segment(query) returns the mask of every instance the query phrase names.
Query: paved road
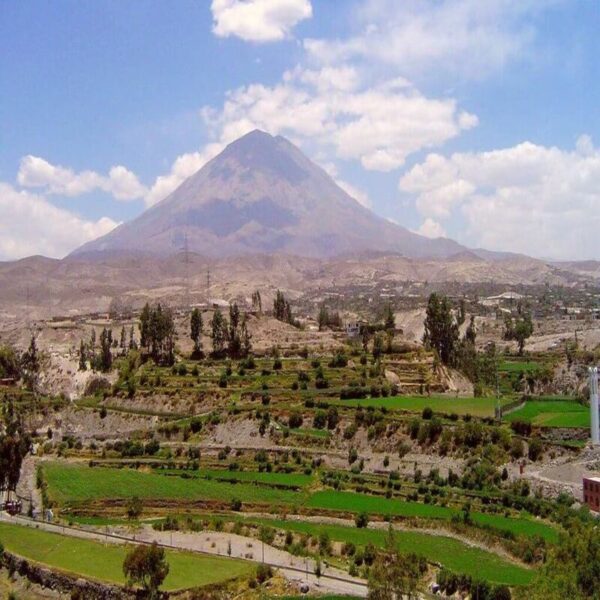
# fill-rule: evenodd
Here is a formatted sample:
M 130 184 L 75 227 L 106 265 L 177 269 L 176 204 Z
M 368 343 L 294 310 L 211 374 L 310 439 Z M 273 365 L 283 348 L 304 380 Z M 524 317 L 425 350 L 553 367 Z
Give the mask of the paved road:
M 146 525 L 135 534 L 128 533 L 121 528 L 109 528 L 103 533 L 98 530 L 71 527 L 37 521 L 22 517 L 12 517 L 4 513 L 0 513 L 0 520 L 79 538 L 91 539 L 107 543 L 156 542 L 168 548 L 180 549 L 207 554 L 234 557 L 257 562 L 263 561 L 276 568 L 290 581 L 300 583 L 307 582 L 312 590 L 318 589 L 327 592 L 365 597 L 367 593 L 366 581 L 351 577 L 342 570 L 322 565 L 323 577 L 317 578 L 314 574 L 315 564 L 313 560 L 294 556 L 285 551 L 261 542 L 253 538 L 222 532 L 201 532 L 197 533 L 179 532 L 159 532 Z

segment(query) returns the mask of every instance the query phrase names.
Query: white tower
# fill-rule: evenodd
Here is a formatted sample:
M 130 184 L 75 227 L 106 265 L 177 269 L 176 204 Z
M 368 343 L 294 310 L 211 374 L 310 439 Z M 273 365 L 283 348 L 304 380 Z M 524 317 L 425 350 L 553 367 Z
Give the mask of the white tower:
M 598 367 L 589 368 L 590 380 L 590 402 L 591 424 L 591 436 L 592 444 L 596 445 L 600 444 L 600 418 L 599 409 L 598 386 Z

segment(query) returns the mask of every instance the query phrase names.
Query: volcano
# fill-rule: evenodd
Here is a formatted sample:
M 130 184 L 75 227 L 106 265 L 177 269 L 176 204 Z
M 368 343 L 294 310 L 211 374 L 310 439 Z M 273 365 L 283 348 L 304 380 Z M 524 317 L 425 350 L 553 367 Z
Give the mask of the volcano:
M 185 250 L 215 258 L 258 254 L 282 254 L 321 258 L 374 251 L 399 254 L 409 257 L 445 258 L 465 251 L 464 247 L 446 238 L 429 239 L 377 216 L 341 189 L 325 171 L 307 158 L 299 149 L 286 139 L 255 130 L 234 141 L 168 196 L 133 220 L 118 227 L 103 237 L 87 243 L 73 252 L 70 257 L 87 257 L 113 255 L 123 252 L 148 254 L 165 257 Z

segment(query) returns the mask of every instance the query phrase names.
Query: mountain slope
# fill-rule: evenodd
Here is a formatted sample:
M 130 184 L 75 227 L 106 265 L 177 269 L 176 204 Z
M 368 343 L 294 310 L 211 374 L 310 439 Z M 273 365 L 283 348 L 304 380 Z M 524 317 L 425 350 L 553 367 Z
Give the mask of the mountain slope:
M 286 139 L 255 130 L 234 142 L 167 197 L 132 221 L 121 225 L 108 234 L 77 249 L 71 256 L 118 253 L 122 251 L 148 253 L 164 257 L 180 251 L 187 245 L 188 250 L 207 256 L 221 257 L 262 253 L 282 253 L 310 257 L 327 257 L 370 250 L 399 253 L 411 257 L 446 257 L 464 251 L 463 247 L 448 239 L 428 239 L 378 217 L 344 192 L 325 171 L 313 163 Z

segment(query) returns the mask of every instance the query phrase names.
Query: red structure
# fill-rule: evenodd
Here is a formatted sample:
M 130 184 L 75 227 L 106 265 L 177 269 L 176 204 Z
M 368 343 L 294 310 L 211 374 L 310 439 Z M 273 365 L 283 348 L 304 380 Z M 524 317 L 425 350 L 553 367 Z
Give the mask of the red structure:
M 585 503 L 589 506 L 590 510 L 597 512 L 600 512 L 600 477 L 583 477 L 583 498 Z

